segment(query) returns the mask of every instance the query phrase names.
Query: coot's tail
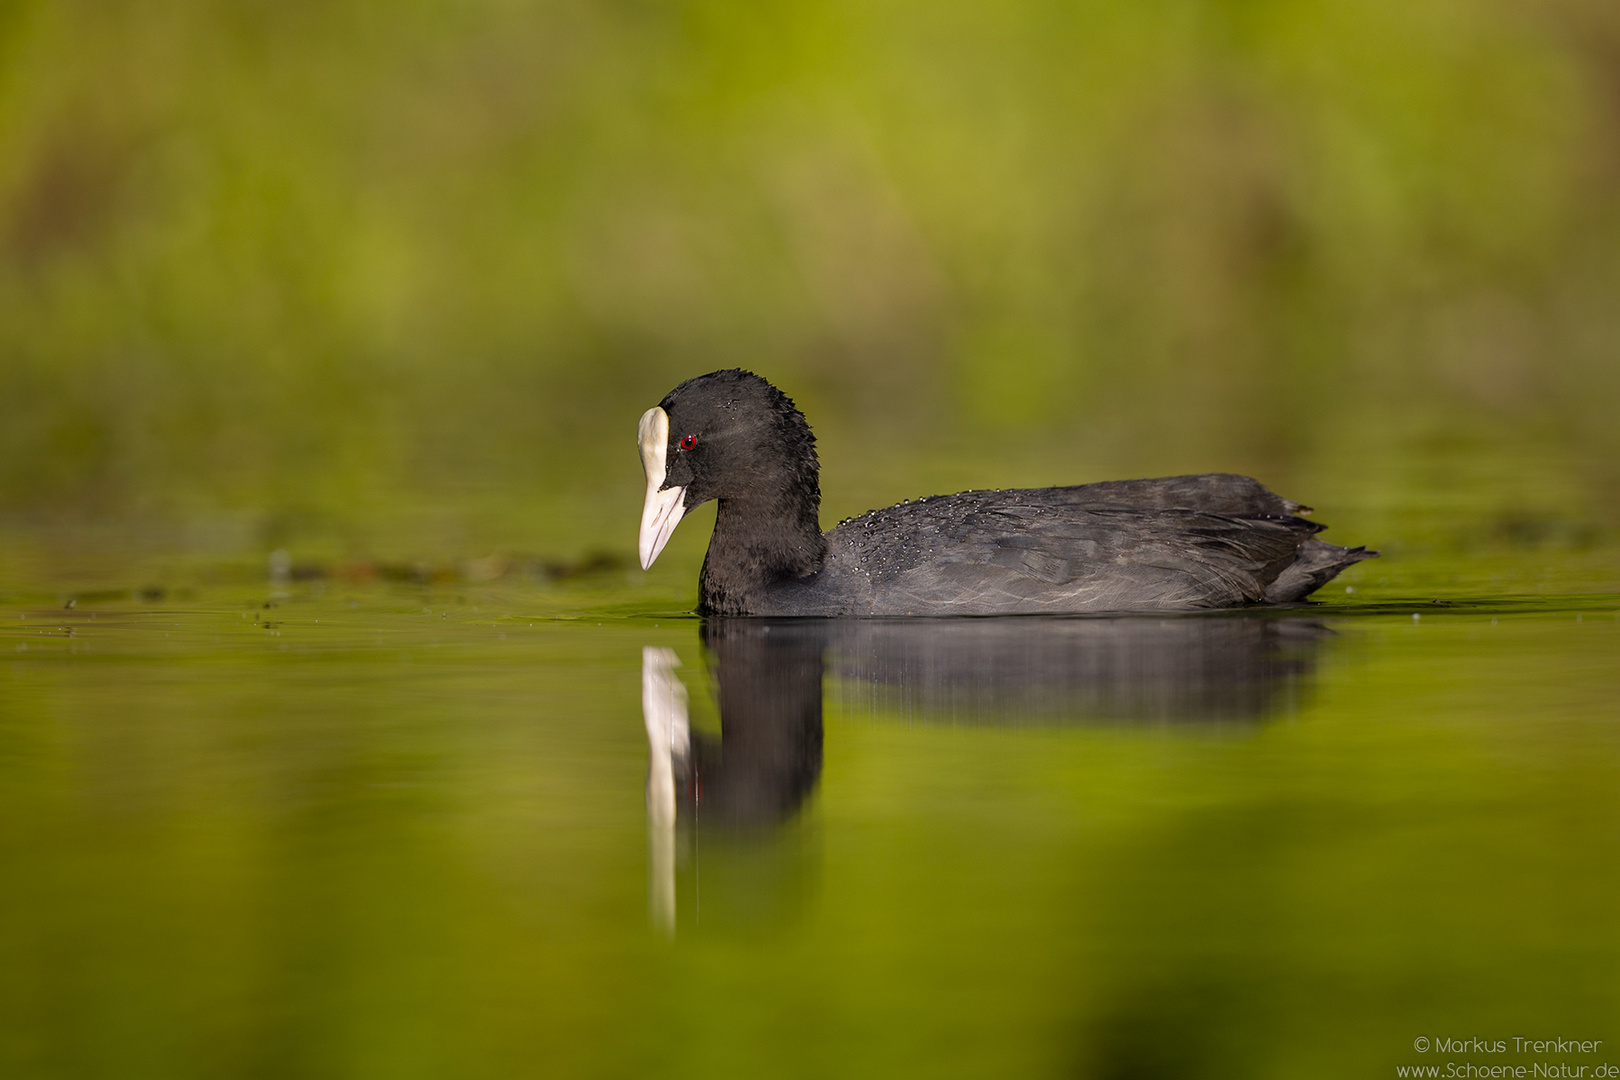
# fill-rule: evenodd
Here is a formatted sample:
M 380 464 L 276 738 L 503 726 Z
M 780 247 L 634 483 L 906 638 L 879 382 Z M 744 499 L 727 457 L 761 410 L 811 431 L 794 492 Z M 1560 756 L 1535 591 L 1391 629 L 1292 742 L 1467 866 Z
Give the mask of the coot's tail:
M 1271 603 L 1287 603 L 1301 600 L 1333 578 L 1344 569 L 1360 561 L 1377 556 L 1378 552 L 1361 547 L 1345 548 L 1314 538 L 1306 541 L 1299 547 L 1297 558 L 1266 588 L 1265 599 Z

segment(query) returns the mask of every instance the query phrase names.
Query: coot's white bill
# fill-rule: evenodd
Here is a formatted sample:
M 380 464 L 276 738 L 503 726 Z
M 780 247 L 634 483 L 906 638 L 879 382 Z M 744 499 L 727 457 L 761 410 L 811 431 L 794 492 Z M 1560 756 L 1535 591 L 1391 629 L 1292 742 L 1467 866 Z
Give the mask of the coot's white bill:
M 641 566 L 645 570 L 650 567 L 664 548 L 684 513 L 685 487 L 677 486 L 661 490 L 666 477 L 666 460 L 669 426 L 669 417 L 662 408 L 655 407 L 645 412 L 639 423 L 638 436 L 641 456 L 647 481 L 647 489 L 639 536 L 639 553 Z

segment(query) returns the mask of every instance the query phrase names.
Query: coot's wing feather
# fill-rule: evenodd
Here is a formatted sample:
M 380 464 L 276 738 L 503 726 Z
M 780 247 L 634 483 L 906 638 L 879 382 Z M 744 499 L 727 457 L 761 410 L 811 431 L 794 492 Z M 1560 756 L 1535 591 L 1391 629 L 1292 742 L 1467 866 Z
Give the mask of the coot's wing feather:
M 1128 507 L 1109 500 L 1082 506 L 1071 488 L 1034 491 L 962 493 L 874 511 L 845 523 L 829 537 L 840 576 L 864 586 L 862 607 L 870 614 L 968 614 L 1213 607 L 1258 602 L 1317 526 L 1293 517 L 1238 517 L 1195 510 Z
M 1186 509 L 1238 516 L 1281 517 L 1310 512 L 1310 508 L 1277 495 L 1253 478 L 1235 474 L 1210 473 L 1146 479 L 1100 482 L 1048 490 L 1068 505 L 1091 506 L 1116 505 L 1144 509 Z

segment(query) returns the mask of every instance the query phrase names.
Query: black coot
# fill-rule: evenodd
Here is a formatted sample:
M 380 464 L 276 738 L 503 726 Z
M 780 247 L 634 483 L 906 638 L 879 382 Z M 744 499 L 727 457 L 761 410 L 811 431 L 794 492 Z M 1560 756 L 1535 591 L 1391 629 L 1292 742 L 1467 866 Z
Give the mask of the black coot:
M 1209 474 L 1026 490 L 974 491 L 923 499 L 862 514 L 823 534 L 819 521 L 819 468 L 810 427 L 789 398 L 761 377 L 733 368 L 683 382 L 640 419 L 639 442 L 648 485 L 640 533 L 640 563 L 649 568 L 687 510 L 713 498 L 719 501 L 715 528 L 700 577 L 700 610 L 707 614 L 817 616 L 965 615 L 1187 610 L 1299 601 L 1345 568 L 1377 553 L 1343 548 L 1313 538 L 1322 527 L 1294 515 L 1305 509 L 1244 476 Z

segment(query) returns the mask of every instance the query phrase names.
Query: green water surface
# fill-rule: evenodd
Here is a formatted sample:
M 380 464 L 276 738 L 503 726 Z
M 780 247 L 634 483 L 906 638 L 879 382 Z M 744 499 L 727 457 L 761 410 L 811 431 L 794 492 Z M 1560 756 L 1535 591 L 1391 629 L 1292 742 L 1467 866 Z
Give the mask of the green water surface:
M 169 573 L 163 592 L 17 583 L 0 609 L 0 1069 L 13 1077 L 1012 1076 L 1389 1076 L 1401 1064 L 1620 1063 L 1620 600 L 1612 586 L 1613 548 L 1561 552 L 1549 578 L 1545 551 L 1504 549 L 1450 576 L 1418 555 L 1359 566 L 1309 610 L 1208 616 L 1162 640 L 1151 619 L 1084 640 L 1079 655 L 1107 657 L 1106 683 L 1006 699 L 899 659 L 827 660 L 823 721 L 811 785 L 776 818 L 729 824 L 682 802 L 672 873 L 655 858 L 641 692 L 644 648 L 673 650 L 697 739 L 738 730 L 715 702 L 715 657 L 680 594 L 611 568 L 573 582 L 275 578 L 245 569 Z M 1418 1037 L 1508 1039 L 1508 1052 L 1417 1053 Z M 1513 1037 L 1604 1039 L 1597 1053 L 1515 1053 Z M 1243 661 L 1189 660 L 1210 627 L 1242 639 Z M 1036 653 L 1062 622 L 1025 621 L 1013 630 Z

